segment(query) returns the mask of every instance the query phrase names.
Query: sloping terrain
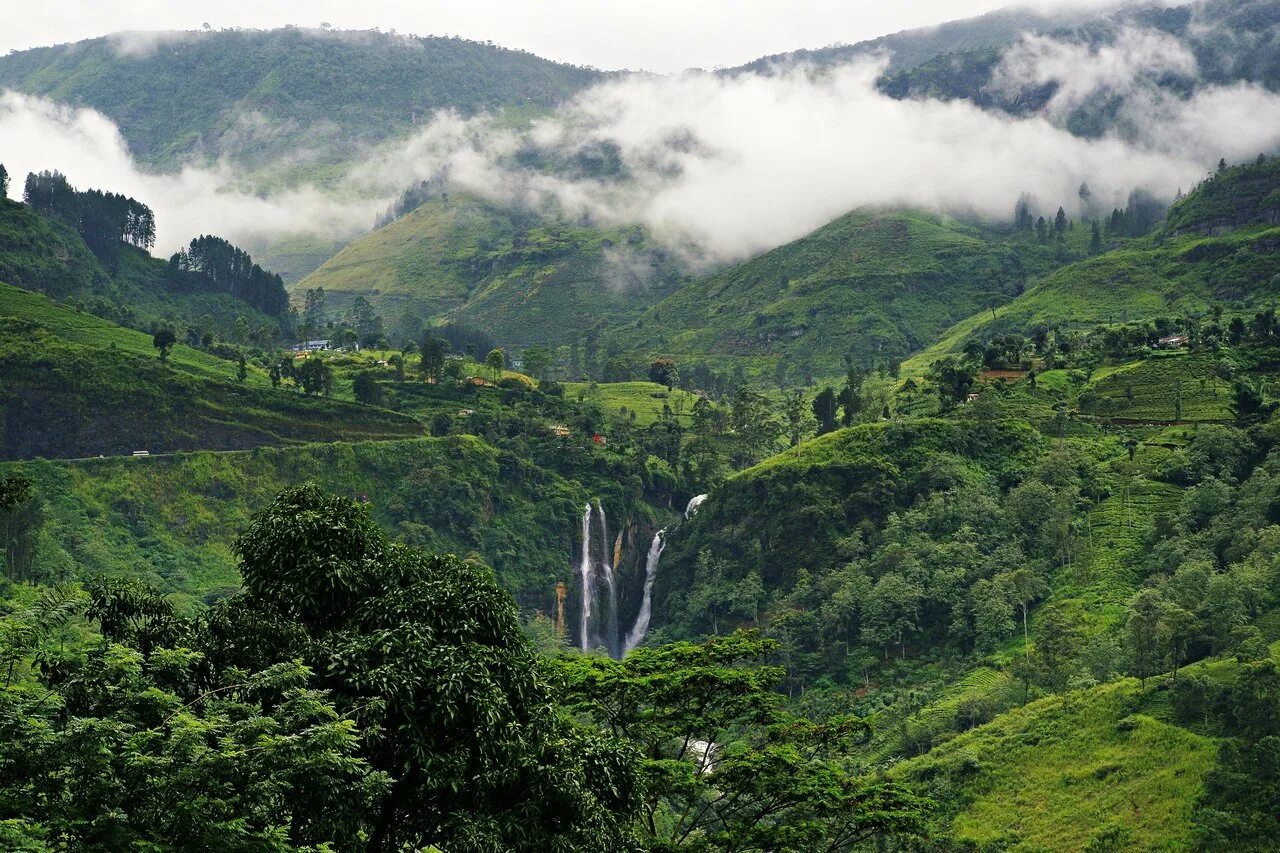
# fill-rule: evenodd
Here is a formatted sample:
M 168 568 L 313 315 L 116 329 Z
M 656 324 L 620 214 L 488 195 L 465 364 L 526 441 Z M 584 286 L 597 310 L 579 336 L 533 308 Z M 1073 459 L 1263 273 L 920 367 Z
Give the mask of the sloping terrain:
M 484 330 L 502 342 L 518 345 L 567 343 L 601 322 L 622 322 L 671 291 L 682 280 L 675 260 L 651 243 L 640 229 L 605 231 L 545 219 L 463 195 L 438 194 L 413 211 L 349 245 L 314 272 L 290 288 L 296 301 L 307 289 L 324 288 L 330 306 L 340 308 L 358 295 L 368 298 L 383 317 L 394 323 L 402 316 L 454 319 Z
M 603 76 L 597 71 L 550 62 L 528 53 L 455 38 L 420 38 L 375 32 L 335 32 L 289 28 L 268 31 L 236 30 L 126 34 L 12 53 L 0 59 L 0 86 L 100 111 L 118 124 L 134 155 L 152 166 L 172 167 L 187 159 L 227 155 L 250 165 L 302 150 L 329 152 L 322 159 L 331 160 L 409 130 L 436 110 L 450 108 L 466 114 L 505 107 L 548 108 Z
M 821 375 L 843 372 L 846 356 L 863 365 L 900 358 L 930 342 L 957 321 L 989 305 L 998 305 L 1019 293 L 1029 277 L 1056 264 L 1054 247 L 992 234 L 968 224 L 921 213 L 858 211 L 840 218 L 801 239 L 686 286 L 653 307 L 624 335 L 639 348 L 684 360 L 713 358 L 744 363 L 749 373 L 766 373 L 780 360 L 809 365 Z
M 236 382 L 237 364 L 179 343 L 163 365 L 149 336 L 48 300 L 45 296 L 0 284 L 0 416 L 3 420 L 3 458 L 114 456 L 144 449 L 154 453 L 198 449 L 234 449 L 303 441 L 371 439 L 420 435 L 423 427 L 415 419 L 388 411 L 271 388 L 261 370 L 250 370 L 244 382 Z

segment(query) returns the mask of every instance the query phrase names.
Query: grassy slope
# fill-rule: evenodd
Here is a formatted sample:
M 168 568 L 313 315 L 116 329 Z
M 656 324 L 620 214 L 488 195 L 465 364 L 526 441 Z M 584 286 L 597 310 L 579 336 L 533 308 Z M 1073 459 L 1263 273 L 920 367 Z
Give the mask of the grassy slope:
M 121 311 L 128 312 L 130 325 L 145 325 L 148 321 L 181 319 L 224 338 L 229 337 L 239 316 L 255 326 L 274 325 L 277 321 L 229 294 L 176 290 L 168 279 L 166 262 L 132 246 L 120 245 L 114 257 L 107 260 L 98 259 L 74 230 L 58 221 L 42 217 L 23 204 L 0 199 L 0 281 L 46 294 L 55 299 L 107 303 L 119 317 Z
M 635 414 L 636 424 L 641 427 L 649 426 L 661 417 L 663 405 L 668 405 L 681 424 L 688 427 L 692 420 L 692 410 L 697 398 L 691 393 L 676 389 L 669 391 L 664 385 L 643 381 L 614 383 L 565 383 L 565 393 L 572 399 L 580 399 L 598 404 L 607 413 L 626 411 Z
M 401 437 L 422 434 L 417 420 L 383 410 L 272 389 L 260 370 L 251 370 L 244 384 L 233 381 L 237 365 L 183 345 L 175 346 L 167 365 L 160 363 L 150 337 L 56 303 L 43 296 L 0 284 L 0 397 L 4 457 L 118 455 L 144 448 L 154 452 L 203 448 L 229 449 L 302 441 Z
M 1213 740 L 1132 710 L 1144 699 L 1136 679 L 1126 679 L 1063 697 L 1048 697 L 1004 714 L 989 724 L 959 735 L 921 757 L 902 763 L 892 773 L 946 794 L 933 830 L 936 835 L 984 849 L 1035 850 L 1083 850 L 1092 842 L 1103 845 L 1095 849 L 1184 849 L 1189 843 L 1189 817 L 1204 774 L 1212 767 L 1216 748 Z
M 1025 278 L 1053 266 L 1054 248 L 1023 240 L 1012 242 L 965 224 L 920 213 L 859 211 L 840 218 L 801 239 L 680 289 L 647 312 L 636 329 L 625 333 L 639 347 L 685 360 L 710 357 L 744 364 L 748 372 L 763 372 L 779 358 L 812 365 L 821 375 L 843 372 L 843 356 L 850 354 L 863 363 L 901 357 L 929 343 L 951 325 L 987 305 L 1009 300 Z M 1078 227 L 1070 233 L 1074 243 L 1084 232 Z
M 903 363 L 904 375 L 922 375 L 937 358 L 959 351 L 970 338 L 988 338 L 1007 331 L 1022 331 L 1040 323 L 1079 327 L 1204 313 L 1221 301 L 1247 307 L 1267 305 L 1280 291 L 1280 229 L 1252 228 L 1220 237 L 1187 237 L 1115 250 L 1056 270 L 1008 304 L 990 312 L 975 313 L 954 326 L 932 344 Z
M 543 221 L 466 196 L 453 195 L 446 199 L 438 196 L 402 218 L 355 241 L 291 289 L 296 299 L 309 288 L 323 287 L 332 306 L 340 307 L 361 293 L 392 323 L 407 312 L 423 319 L 450 318 L 486 330 L 504 344 L 564 343 L 581 337 L 589 327 L 601 321 L 620 322 L 660 298 L 679 282 L 674 262 L 652 246 L 638 230 L 604 231 Z

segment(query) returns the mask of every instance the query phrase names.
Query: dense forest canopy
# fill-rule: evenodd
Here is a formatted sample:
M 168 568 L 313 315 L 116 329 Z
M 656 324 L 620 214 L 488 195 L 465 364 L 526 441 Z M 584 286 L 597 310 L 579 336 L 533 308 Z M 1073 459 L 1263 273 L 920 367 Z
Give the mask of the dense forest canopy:
M 202 235 L 193 239 L 188 246 L 171 256 L 169 264 L 174 271 L 194 274 L 202 280 L 208 290 L 228 293 L 270 315 L 281 316 L 288 307 L 288 299 L 281 276 L 266 271 L 256 264 L 248 253 L 219 237 Z

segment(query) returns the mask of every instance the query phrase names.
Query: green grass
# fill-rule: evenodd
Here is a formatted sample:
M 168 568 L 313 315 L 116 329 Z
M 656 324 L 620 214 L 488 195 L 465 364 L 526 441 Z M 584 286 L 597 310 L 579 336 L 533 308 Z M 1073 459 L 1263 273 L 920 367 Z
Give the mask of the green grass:
M 1058 568 L 1054 575 L 1049 604 L 1066 612 L 1070 621 L 1087 636 L 1112 630 L 1122 621 L 1126 605 L 1143 581 L 1141 568 L 1148 547 L 1145 538 L 1155 515 L 1175 511 L 1181 499 L 1181 492 L 1177 487 L 1136 476 L 1126 490 L 1124 482 L 1117 482 L 1112 493 L 1087 513 L 1083 554 L 1074 564 Z
M 154 359 L 159 356 L 150 335 L 120 326 L 90 314 L 54 301 L 42 294 L 0 283 L 0 315 L 37 323 L 53 334 L 71 343 L 117 351 L 122 354 Z M 169 357 L 170 366 L 192 376 L 208 379 L 229 380 L 236 379 L 237 364 L 180 343 L 174 346 Z M 246 384 L 258 387 L 269 387 L 269 381 L 265 372 L 252 367 Z
M 1229 421 L 1234 417 L 1231 408 L 1233 393 L 1230 383 L 1217 375 L 1215 356 L 1206 352 L 1175 352 L 1096 371 L 1088 387 L 1096 396 L 1113 401 L 1115 417 L 1128 420 L 1158 422 L 1191 421 Z M 1180 409 L 1176 402 L 1181 397 Z
M 1136 680 L 1126 679 L 1065 697 L 1048 697 L 1003 714 L 989 724 L 961 734 L 923 756 L 898 764 L 891 775 L 920 784 L 943 795 L 934 822 L 934 840 L 986 849 L 1075 851 L 1086 849 L 1091 842 L 1109 850 L 1184 850 L 1190 843 L 1189 819 L 1204 776 L 1214 763 L 1215 741 L 1145 715 L 1130 714 L 1143 695 Z
M 615 383 L 564 383 L 566 397 L 596 403 L 607 413 L 635 413 L 635 423 L 641 427 L 649 426 L 660 418 L 664 405 L 668 406 L 681 424 L 687 427 L 692 421 L 692 410 L 697 398 L 694 394 L 677 389 L 669 390 L 663 385 L 645 381 Z
M 410 416 L 338 400 L 309 397 L 284 388 L 274 389 L 259 370 L 251 370 L 244 384 L 234 380 L 235 364 L 179 344 L 166 363 L 161 363 L 150 337 L 56 303 L 43 296 L 0 284 L 0 418 L 4 423 L 2 456 L 8 458 L 120 455 L 143 449 L 153 452 L 199 449 L 227 449 L 322 440 L 366 440 L 421 435 L 423 426 Z
M 820 376 L 842 374 L 846 354 L 865 364 L 902 357 L 928 344 L 951 325 L 986 307 L 1008 301 L 1024 281 L 1011 270 L 1015 265 L 1034 274 L 1054 267 L 1056 249 L 954 220 L 915 212 L 858 211 L 840 218 L 798 240 L 685 287 L 652 308 L 624 336 L 652 354 L 742 366 L 750 373 L 771 375 L 778 359 L 812 367 Z

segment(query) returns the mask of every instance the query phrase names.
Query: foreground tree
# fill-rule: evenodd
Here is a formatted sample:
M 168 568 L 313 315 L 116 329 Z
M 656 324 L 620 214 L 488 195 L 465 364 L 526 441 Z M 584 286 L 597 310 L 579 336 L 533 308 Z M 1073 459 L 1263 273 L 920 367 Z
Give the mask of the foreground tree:
M 852 752 L 868 735 L 867 725 L 854 717 L 836 717 L 821 725 L 787 713 L 775 688 L 784 672 L 763 663 L 778 645 L 755 634 L 742 632 L 698 644 L 684 642 L 632 651 L 623 661 L 575 655 L 559 658 L 560 679 L 573 708 L 634 745 L 642 755 L 647 788 L 641 811 L 640 834 L 650 850 L 773 851 L 835 851 L 881 837 L 919 832 L 925 803 L 889 781 L 861 776 L 853 769 Z
M 433 843 L 447 850 L 624 850 L 639 783 L 629 752 L 606 738 L 577 728 L 557 712 L 535 655 L 521 631 L 516 608 L 487 567 L 450 556 L 430 555 L 389 543 L 363 507 L 308 486 L 283 493 L 236 544 L 246 591 L 220 608 L 211 618 L 217 651 L 210 656 L 225 666 L 254 669 L 263 649 L 272 649 L 271 662 L 299 657 L 319 675 L 315 682 L 363 732 L 361 757 L 391 780 L 368 817 L 368 850 L 416 849 Z
M 0 733 L 0 848 L 30 850 L 373 850 L 526 851 L 635 850 L 632 824 L 640 793 L 638 767 L 630 747 L 569 721 L 557 707 L 509 598 L 484 565 L 392 545 L 359 504 L 306 487 L 282 494 L 237 542 L 245 590 L 198 619 L 185 618 L 160 594 L 131 579 L 95 587 L 87 602 L 75 588 L 49 590 L 23 612 L 0 614 Z M 80 615 L 98 630 L 97 638 L 87 641 Z

